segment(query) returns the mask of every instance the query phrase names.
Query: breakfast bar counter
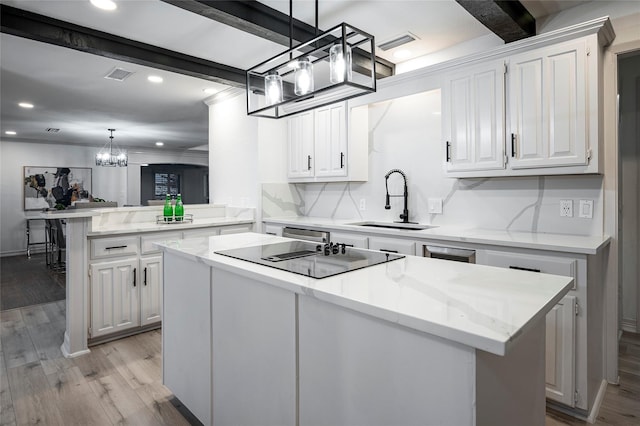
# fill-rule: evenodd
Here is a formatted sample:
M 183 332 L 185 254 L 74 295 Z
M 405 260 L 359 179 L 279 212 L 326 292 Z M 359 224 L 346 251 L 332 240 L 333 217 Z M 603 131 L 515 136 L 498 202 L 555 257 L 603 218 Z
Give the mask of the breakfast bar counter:
M 411 256 L 319 279 L 215 253 L 234 248 L 275 244 L 292 240 L 275 236 L 246 233 L 159 243 L 164 253 L 163 383 L 205 424 L 444 424 L 459 425 L 490 424 L 544 425 L 545 401 L 544 364 L 545 314 L 566 294 L 573 282 L 572 278 Z M 352 249 L 354 254 L 367 250 Z

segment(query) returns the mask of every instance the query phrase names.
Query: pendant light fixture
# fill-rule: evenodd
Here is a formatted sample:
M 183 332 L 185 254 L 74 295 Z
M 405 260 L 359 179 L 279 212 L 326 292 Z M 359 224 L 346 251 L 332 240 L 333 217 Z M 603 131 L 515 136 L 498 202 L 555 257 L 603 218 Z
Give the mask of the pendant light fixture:
M 116 151 L 114 154 L 113 147 L 113 132 L 117 129 L 106 129 L 110 132 L 109 141 L 101 150 L 97 153 L 95 158 L 97 166 L 116 167 L 114 166 L 125 167 L 128 165 L 128 158 L 126 152 L 119 150 L 116 145 Z
M 375 66 L 375 44 L 374 37 L 346 23 L 339 24 L 318 36 L 318 0 L 315 1 L 315 38 L 293 47 L 293 0 L 289 2 L 289 50 L 247 70 L 247 109 L 248 115 L 271 118 L 281 118 L 311 109 L 349 99 L 376 91 Z M 358 66 L 354 71 L 353 58 L 358 55 Z

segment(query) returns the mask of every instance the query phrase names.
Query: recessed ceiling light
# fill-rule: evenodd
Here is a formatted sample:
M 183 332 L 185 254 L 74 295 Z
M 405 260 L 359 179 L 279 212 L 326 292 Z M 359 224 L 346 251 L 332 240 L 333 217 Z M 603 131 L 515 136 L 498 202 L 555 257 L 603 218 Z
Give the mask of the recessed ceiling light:
M 207 94 L 212 94 L 216 93 L 217 90 L 214 88 L 207 88 L 203 89 L 203 92 Z
M 155 145 L 158 146 L 162 146 L 165 144 L 163 143 L 164 142 L 159 141 L 155 142 Z
M 105 10 L 114 10 L 117 8 L 117 4 L 114 1 L 110 0 L 90 0 L 91 4 L 98 8 Z
M 151 82 L 154 83 L 161 83 L 163 82 L 163 78 L 159 76 L 153 75 L 149 75 L 147 79 Z
M 407 49 L 402 49 L 395 51 L 393 54 L 394 58 L 402 60 L 411 57 L 411 51 L 410 51 Z
M 5 131 L 5 134 L 10 135 L 15 135 L 18 134 L 14 131 Z
M 34 105 L 30 103 L 26 102 L 20 102 L 18 105 L 23 108 L 29 109 L 34 108 Z

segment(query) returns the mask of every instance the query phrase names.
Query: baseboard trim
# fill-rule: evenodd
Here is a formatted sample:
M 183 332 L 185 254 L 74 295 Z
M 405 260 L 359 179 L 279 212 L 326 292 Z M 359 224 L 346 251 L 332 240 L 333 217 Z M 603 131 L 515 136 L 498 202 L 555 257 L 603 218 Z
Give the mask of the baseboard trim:
M 591 410 L 587 419 L 588 423 L 592 424 L 596 422 L 600 407 L 603 401 L 605 396 L 608 383 L 606 380 L 602 380 L 599 389 L 597 393 Z
M 637 328 L 637 323 L 635 320 L 631 319 L 623 319 L 621 323 L 622 332 L 623 331 L 634 333 L 638 333 Z

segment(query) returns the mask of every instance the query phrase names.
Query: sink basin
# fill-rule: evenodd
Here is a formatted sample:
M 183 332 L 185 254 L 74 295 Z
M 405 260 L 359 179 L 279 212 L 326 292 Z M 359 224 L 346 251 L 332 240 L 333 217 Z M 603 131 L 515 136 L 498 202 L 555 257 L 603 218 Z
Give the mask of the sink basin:
M 403 230 L 422 230 L 436 228 L 437 226 L 417 224 L 418 223 L 386 222 L 378 222 L 369 221 L 365 222 L 350 223 L 347 225 L 352 225 L 359 226 L 381 228 Z

